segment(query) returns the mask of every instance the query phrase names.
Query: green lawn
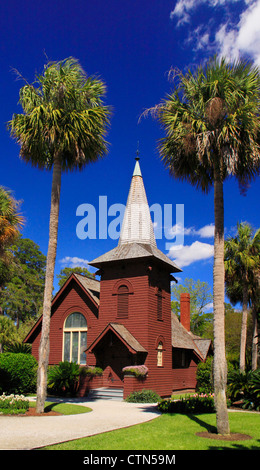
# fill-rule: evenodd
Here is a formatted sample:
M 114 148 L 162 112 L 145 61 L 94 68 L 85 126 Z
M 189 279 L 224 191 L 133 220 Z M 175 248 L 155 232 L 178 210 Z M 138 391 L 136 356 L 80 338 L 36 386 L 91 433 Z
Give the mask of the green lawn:
M 50 402 L 46 401 L 45 404 L 44 410 L 47 411 L 53 411 L 58 412 L 64 415 L 70 415 L 75 414 L 86 413 L 92 411 L 92 409 L 85 406 L 66 403 L 62 403 Z M 30 400 L 29 405 L 31 407 L 36 407 L 36 402 L 31 402 Z
M 248 449 L 252 450 L 256 449 L 260 450 L 260 414 L 233 412 L 229 414 L 231 432 L 242 433 L 250 435 L 253 439 L 245 441 L 235 441 L 231 442 L 208 439 L 196 436 L 196 432 L 207 431 L 214 432 L 216 420 L 215 414 L 188 415 L 176 414 L 164 414 L 157 418 L 149 422 L 127 428 L 76 440 L 57 445 L 47 447 L 44 449 L 53 450 L 195 450 Z

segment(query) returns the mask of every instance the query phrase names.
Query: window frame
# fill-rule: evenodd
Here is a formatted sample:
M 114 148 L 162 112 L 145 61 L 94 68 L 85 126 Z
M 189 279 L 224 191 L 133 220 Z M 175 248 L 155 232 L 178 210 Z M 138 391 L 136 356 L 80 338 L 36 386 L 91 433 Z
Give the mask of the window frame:
M 85 365 L 86 363 L 86 359 L 82 360 L 81 359 L 82 353 L 81 349 L 82 333 L 86 333 L 86 346 L 84 346 L 84 349 L 88 348 L 87 347 L 87 333 L 88 331 L 87 320 L 85 316 L 82 312 L 77 311 L 73 311 L 66 317 L 64 322 L 63 329 L 63 338 L 62 359 L 63 361 L 68 359 L 65 359 L 65 341 L 66 333 L 68 334 L 69 332 L 69 362 L 76 362 L 74 361 L 73 360 L 73 333 L 78 333 L 77 346 L 77 358 L 76 363 L 80 365 Z M 72 326 L 66 327 L 66 323 L 69 317 L 73 315 L 74 314 L 79 314 L 83 316 L 86 322 L 86 326 Z
M 163 367 L 164 363 L 163 365 L 164 353 L 163 355 L 164 347 L 163 342 L 161 339 L 158 343 L 157 348 L 157 367 Z

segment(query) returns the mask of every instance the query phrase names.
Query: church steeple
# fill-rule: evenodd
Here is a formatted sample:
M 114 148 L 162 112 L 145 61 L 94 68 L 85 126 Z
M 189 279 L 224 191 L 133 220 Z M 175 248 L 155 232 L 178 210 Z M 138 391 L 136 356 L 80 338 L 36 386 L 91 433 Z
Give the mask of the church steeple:
M 139 157 L 136 157 L 136 162 L 132 178 L 129 192 L 120 236 L 119 245 L 125 244 L 136 243 L 151 245 L 156 247 L 156 244 L 153 227 L 151 219 L 150 212 L 142 177 L 139 161 Z
M 162 265 L 171 273 L 181 271 L 176 264 L 157 248 L 149 207 L 144 186 L 139 160 L 138 152 L 127 201 L 119 242 L 117 247 L 93 260 L 88 264 L 100 268 L 106 264 L 129 260 L 153 260 Z

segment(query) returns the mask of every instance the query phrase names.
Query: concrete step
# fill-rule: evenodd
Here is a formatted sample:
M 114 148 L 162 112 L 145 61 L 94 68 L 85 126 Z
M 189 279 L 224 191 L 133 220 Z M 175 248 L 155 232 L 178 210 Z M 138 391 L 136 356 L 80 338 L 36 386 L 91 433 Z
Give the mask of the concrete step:
M 109 388 L 102 387 L 97 389 L 90 390 L 89 394 L 89 398 L 94 399 L 100 399 L 115 400 L 122 401 L 123 399 L 123 389 Z

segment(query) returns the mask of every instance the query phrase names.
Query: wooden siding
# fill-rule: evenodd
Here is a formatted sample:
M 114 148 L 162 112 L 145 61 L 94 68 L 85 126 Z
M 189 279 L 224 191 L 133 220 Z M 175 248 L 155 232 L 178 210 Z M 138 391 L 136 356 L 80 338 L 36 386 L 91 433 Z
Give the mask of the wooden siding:
M 66 319 L 72 312 L 79 312 L 83 314 L 86 319 L 88 328 L 87 335 L 87 344 L 90 344 L 95 338 L 94 334 L 95 328 L 98 322 L 98 313 L 91 300 L 83 290 L 76 282 L 72 281 L 59 300 L 53 307 L 50 325 L 50 347 L 49 364 L 51 365 L 56 364 L 62 361 L 63 349 L 63 327 Z M 32 353 L 38 361 L 38 352 L 41 334 L 39 330 L 32 343 Z
M 110 323 L 120 323 L 128 330 L 147 352 L 135 354 L 116 336 L 112 338 L 107 333 L 100 343 L 91 352 L 87 352 L 86 361 L 88 365 L 100 365 L 105 369 L 102 377 L 91 381 L 86 379 L 81 383 L 79 392 L 81 395 L 93 387 L 122 385 L 126 386 L 125 394 L 129 394 L 131 388 L 136 387 L 140 390 L 144 388 L 153 390 L 163 397 L 170 396 L 173 390 L 194 389 L 196 385 L 196 370 L 198 361 L 193 354 L 186 368 L 173 368 L 173 363 L 171 333 L 171 312 L 170 273 L 159 263 L 149 263 L 136 260 L 122 263 L 107 265 L 102 271 L 100 286 L 100 306 L 98 311 L 97 305 L 73 278 L 53 303 L 50 332 L 50 351 L 49 364 L 57 364 L 62 360 L 63 340 L 63 327 L 67 316 L 76 311 L 82 313 L 86 319 L 88 328 L 86 347 L 91 345 L 106 327 Z M 135 364 L 139 365 L 143 363 L 149 368 L 148 377 L 143 381 L 139 381 L 128 379 L 123 382 L 121 371 L 124 366 Z M 128 315 L 124 318 L 118 318 L 118 288 L 124 284 L 128 289 Z M 38 359 L 38 351 L 40 339 L 40 322 L 31 337 L 33 355 Z M 161 342 L 163 346 L 162 365 L 157 365 L 158 346 Z M 158 291 L 161 297 L 160 317 L 158 319 Z

